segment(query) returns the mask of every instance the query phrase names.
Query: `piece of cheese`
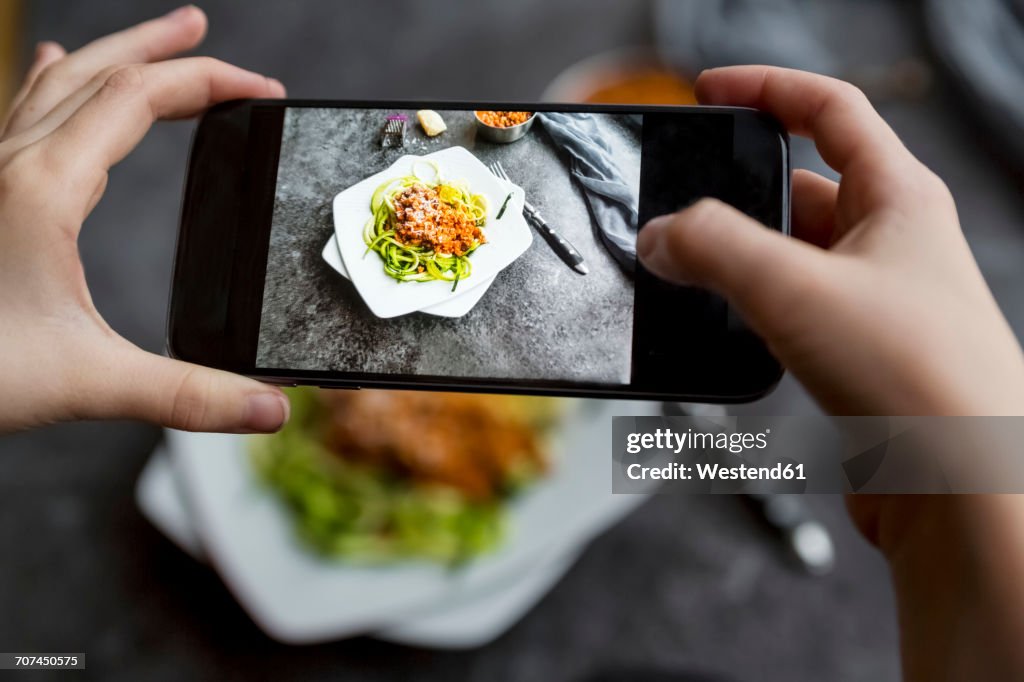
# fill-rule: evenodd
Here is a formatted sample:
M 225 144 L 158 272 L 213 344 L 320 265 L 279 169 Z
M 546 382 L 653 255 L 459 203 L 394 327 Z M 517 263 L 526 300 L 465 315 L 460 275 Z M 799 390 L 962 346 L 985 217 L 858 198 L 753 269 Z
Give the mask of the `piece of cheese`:
M 445 122 L 437 112 L 432 110 L 421 110 L 417 112 L 417 119 L 426 134 L 431 137 L 435 136 L 443 132 L 447 129 Z

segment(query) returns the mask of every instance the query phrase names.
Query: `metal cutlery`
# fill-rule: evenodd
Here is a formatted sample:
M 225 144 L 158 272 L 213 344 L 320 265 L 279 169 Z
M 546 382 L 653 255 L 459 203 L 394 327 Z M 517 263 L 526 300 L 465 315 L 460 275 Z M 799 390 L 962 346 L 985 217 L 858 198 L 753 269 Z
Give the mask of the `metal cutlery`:
M 381 137 L 381 146 L 385 148 L 396 147 L 403 147 L 405 144 L 407 119 L 404 115 L 392 115 L 387 118 Z
M 582 256 L 577 249 L 546 222 L 540 213 L 534 206 L 524 199 L 524 214 L 527 219 L 544 238 L 557 255 L 568 265 L 581 274 L 586 275 L 589 271 Z M 511 180 L 500 162 L 494 162 L 488 165 L 492 173 L 497 177 L 511 183 Z
M 833 571 L 836 561 L 834 541 L 827 527 L 800 494 L 767 494 L 748 489 L 743 493 L 743 497 L 753 510 L 777 535 L 797 560 L 804 571 L 812 576 L 823 576 Z M 729 416 L 729 411 L 721 405 L 667 402 L 662 404 L 662 414 L 667 417 L 678 416 L 701 417 L 715 419 Z

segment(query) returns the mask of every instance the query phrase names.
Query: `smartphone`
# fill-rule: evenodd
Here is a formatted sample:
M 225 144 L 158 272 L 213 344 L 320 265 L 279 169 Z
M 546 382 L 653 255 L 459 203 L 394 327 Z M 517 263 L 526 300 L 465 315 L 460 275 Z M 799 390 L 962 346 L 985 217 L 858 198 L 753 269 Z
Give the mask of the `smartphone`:
M 788 233 L 789 145 L 785 131 L 769 115 L 741 108 L 468 103 L 245 100 L 215 106 L 201 118 L 193 138 L 184 191 L 169 314 L 168 345 L 171 356 L 281 384 L 471 391 L 714 402 L 745 402 L 766 394 L 781 378 L 781 365 L 724 300 L 706 290 L 662 282 L 638 264 L 635 252 L 637 226 L 708 196 L 724 200 L 772 229 Z

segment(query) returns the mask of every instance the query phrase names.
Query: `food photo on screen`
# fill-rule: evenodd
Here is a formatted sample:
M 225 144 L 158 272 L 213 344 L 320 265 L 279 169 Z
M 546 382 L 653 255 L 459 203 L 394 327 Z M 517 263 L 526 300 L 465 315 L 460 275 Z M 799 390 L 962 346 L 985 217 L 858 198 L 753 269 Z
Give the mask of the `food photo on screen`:
M 317 108 L 287 107 L 284 116 L 255 366 L 268 369 L 372 372 L 407 375 L 573 381 L 624 385 L 630 381 L 634 310 L 635 235 L 640 182 L 641 116 L 624 114 L 477 110 L 414 110 Z

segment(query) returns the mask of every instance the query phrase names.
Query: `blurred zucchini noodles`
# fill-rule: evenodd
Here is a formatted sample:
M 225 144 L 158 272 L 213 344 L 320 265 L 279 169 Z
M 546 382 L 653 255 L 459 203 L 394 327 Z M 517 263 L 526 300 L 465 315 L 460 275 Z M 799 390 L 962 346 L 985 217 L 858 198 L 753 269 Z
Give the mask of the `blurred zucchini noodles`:
M 502 500 L 476 502 L 446 488 L 417 486 L 375 470 L 349 462 L 329 452 L 322 442 L 321 429 L 327 418 L 312 389 L 290 391 L 292 418 L 278 434 L 251 440 L 250 457 L 258 477 L 274 489 L 291 512 L 298 535 L 318 553 L 360 564 L 377 564 L 414 559 L 456 564 L 497 548 L 503 536 L 505 523 Z

